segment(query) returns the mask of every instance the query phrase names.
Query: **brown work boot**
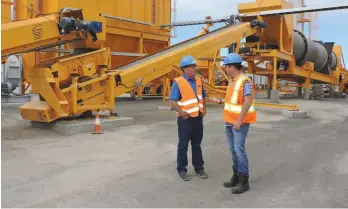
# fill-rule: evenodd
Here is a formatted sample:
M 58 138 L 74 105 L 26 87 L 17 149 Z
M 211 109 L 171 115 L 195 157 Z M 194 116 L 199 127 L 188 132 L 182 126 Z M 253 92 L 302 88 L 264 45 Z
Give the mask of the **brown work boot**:
M 233 169 L 233 175 L 231 179 L 229 179 L 231 180 L 223 183 L 224 187 L 230 188 L 233 187 L 237 186 L 238 180 L 238 175 L 237 168 L 236 170 L 234 166 Z
M 241 174 L 240 172 L 238 175 L 239 178 L 237 186 L 233 187 L 232 189 L 232 193 L 236 194 L 240 194 L 245 192 L 249 190 L 249 185 L 248 180 L 249 176 Z

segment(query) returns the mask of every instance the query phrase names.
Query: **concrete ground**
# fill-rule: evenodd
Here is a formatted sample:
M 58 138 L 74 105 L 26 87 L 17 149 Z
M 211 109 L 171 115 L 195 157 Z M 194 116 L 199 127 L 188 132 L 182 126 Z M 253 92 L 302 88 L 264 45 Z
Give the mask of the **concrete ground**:
M 175 112 L 155 110 L 161 101 L 148 99 L 141 101 L 121 101 L 116 104 L 120 115 L 134 117 L 137 125 L 106 130 L 104 135 L 81 134 L 65 138 L 48 130 L 28 128 L 20 129 L 15 120 L 19 116 L 17 108 L 2 106 L 2 176 L 1 189 L 3 207 L 348 207 L 348 99 L 336 99 L 325 101 L 282 100 L 286 103 L 297 103 L 301 110 L 308 110 L 310 119 L 290 119 L 282 115 L 280 110 L 258 109 L 258 123 L 251 127 L 247 141 L 247 149 L 250 167 L 250 191 L 240 195 L 235 195 L 222 186 L 222 182 L 231 178 L 231 154 L 227 146 L 222 119 L 222 106 L 209 106 L 204 123 L 205 127 L 204 132 L 203 150 L 205 165 L 209 178 L 204 180 L 194 176 L 192 166 L 189 164 L 189 174 L 194 177 L 188 182 L 181 181 L 175 172 L 176 162 L 177 130 Z M 191 150 L 188 154 L 191 163 Z

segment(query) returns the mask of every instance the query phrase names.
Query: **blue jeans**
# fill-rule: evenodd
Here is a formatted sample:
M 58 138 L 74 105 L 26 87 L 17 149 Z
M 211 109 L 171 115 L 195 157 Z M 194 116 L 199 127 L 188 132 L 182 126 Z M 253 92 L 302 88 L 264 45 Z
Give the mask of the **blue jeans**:
M 225 128 L 230 150 L 232 154 L 233 166 L 238 172 L 248 176 L 249 175 L 248 160 L 248 159 L 245 148 L 245 142 L 248 132 L 250 124 L 245 124 L 241 125 L 239 130 L 234 129 L 232 124 L 227 124 L 226 123 Z
M 178 117 L 178 132 L 179 140 L 177 152 L 177 173 L 183 172 L 187 172 L 188 161 L 187 154 L 188 149 L 189 141 L 191 141 L 192 155 L 192 163 L 195 171 L 198 172 L 201 170 L 204 170 L 204 161 L 203 159 L 201 145 L 203 137 L 203 122 L 202 117 L 198 116 L 199 117 L 190 117 L 187 119 L 183 119 L 180 117 Z

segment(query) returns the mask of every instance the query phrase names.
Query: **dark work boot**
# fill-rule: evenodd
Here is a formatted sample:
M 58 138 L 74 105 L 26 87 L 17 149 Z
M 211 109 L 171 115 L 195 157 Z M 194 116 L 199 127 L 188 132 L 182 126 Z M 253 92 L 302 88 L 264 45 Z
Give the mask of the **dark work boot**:
M 203 179 L 207 179 L 208 177 L 205 171 L 204 170 L 204 169 L 201 170 L 197 172 L 196 170 L 197 175 L 201 178 Z
M 180 178 L 184 180 L 185 181 L 189 181 L 190 179 L 190 178 L 187 174 L 186 172 L 182 171 L 179 173 Z
M 237 186 L 238 180 L 238 174 L 237 170 L 233 167 L 233 175 L 230 181 L 226 182 L 225 181 L 223 185 L 225 185 L 223 186 L 229 188 Z
M 232 193 L 236 194 L 240 194 L 245 192 L 249 190 L 249 185 L 248 180 L 249 176 L 244 175 L 240 173 L 238 175 L 239 178 L 237 186 L 233 187 L 232 189 Z

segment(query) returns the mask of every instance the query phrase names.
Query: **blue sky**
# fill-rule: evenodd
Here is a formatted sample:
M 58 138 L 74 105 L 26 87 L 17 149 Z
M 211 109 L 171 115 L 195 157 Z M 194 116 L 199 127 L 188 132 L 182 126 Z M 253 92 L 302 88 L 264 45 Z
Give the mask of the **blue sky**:
M 213 19 L 227 16 L 238 13 L 237 9 L 238 3 L 253 2 L 253 0 L 180 0 L 176 0 L 177 8 L 176 17 L 176 21 L 202 20 L 207 16 L 211 15 Z M 319 12 L 315 13 L 316 18 L 315 22 L 316 28 L 313 33 L 314 39 L 321 40 L 325 42 L 334 42 L 338 45 L 342 45 L 346 66 L 348 67 L 348 14 L 348 9 L 342 10 Z M 204 25 L 198 25 L 194 26 L 176 27 L 176 34 L 177 38 L 172 38 L 172 44 L 180 42 L 197 35 Z M 347 4 L 348 0 L 332 0 L 328 1 L 322 0 L 305 0 L 307 6 L 315 6 L 331 4 Z M 215 29 L 222 26 L 220 25 L 213 26 L 211 29 Z M 293 0 L 296 6 L 298 0 Z M 217 9 L 211 9 L 213 8 L 219 8 Z

